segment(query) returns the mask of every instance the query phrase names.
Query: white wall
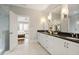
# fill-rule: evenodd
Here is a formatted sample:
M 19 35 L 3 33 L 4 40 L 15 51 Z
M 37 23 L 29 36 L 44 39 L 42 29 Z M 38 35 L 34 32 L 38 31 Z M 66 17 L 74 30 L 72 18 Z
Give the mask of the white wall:
M 9 43 L 8 45 L 9 41 L 9 12 L 8 8 L 9 10 L 8 6 L 2 5 L 0 5 L 0 49 L 1 49 L 5 50 L 9 48 Z
M 9 21 L 9 11 L 7 10 L 8 8 L 8 6 L 0 5 L 0 31 L 4 31 L 9 29 L 8 26 L 9 28 L 9 23 L 8 25 Z

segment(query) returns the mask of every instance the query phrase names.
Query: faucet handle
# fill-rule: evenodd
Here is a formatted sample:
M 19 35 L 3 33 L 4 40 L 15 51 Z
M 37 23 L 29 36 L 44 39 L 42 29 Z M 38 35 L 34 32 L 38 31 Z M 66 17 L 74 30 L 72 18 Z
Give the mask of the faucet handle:
M 78 38 L 78 35 L 76 33 L 76 38 Z
M 74 34 L 72 32 L 72 37 L 74 37 Z

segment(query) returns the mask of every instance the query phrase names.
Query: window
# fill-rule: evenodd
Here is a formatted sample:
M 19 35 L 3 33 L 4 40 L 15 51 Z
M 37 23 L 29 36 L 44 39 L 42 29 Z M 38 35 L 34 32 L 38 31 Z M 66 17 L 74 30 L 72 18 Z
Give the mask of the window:
M 28 33 L 29 31 L 28 32 L 29 28 L 29 17 L 26 17 L 18 16 L 18 33 Z
M 19 23 L 19 31 L 28 31 L 29 29 L 29 24 L 27 23 Z
M 22 31 L 23 29 L 23 24 L 21 23 L 19 23 L 19 30 Z
M 28 24 L 24 24 L 24 31 L 28 31 L 29 29 L 28 30 L 29 26 Z

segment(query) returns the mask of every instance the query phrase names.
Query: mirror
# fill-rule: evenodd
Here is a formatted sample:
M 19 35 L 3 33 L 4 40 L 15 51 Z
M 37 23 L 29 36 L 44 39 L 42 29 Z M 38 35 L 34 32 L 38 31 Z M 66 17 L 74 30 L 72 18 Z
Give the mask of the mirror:
M 53 26 L 51 27 L 53 27 L 53 31 L 57 30 L 56 29 L 57 26 L 59 30 L 59 31 L 64 32 L 75 33 L 79 33 L 79 4 L 67 4 L 69 5 L 65 4 L 63 6 L 63 4 L 59 6 L 57 6 L 52 10 L 54 11 L 51 11 L 52 16 L 52 20 L 51 18 Z
M 75 33 L 79 33 L 79 4 L 70 4 L 69 6 L 68 4 L 69 12 L 70 10 L 69 15 L 69 32 Z
M 79 4 L 70 4 L 64 7 L 68 8 L 65 10 L 65 15 L 63 12 L 61 15 L 61 31 L 64 32 L 75 33 L 79 33 Z

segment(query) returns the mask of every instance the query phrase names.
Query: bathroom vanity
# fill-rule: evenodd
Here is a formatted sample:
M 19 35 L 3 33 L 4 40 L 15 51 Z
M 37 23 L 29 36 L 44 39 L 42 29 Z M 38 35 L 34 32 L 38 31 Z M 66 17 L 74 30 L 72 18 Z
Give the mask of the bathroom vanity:
M 74 38 L 60 35 L 57 34 L 57 35 L 52 34 L 54 35 L 50 35 L 48 32 L 44 31 L 46 32 L 42 32 L 38 31 L 37 34 L 38 32 L 38 41 L 50 54 L 55 55 L 75 55 L 79 54 L 79 39 Z

